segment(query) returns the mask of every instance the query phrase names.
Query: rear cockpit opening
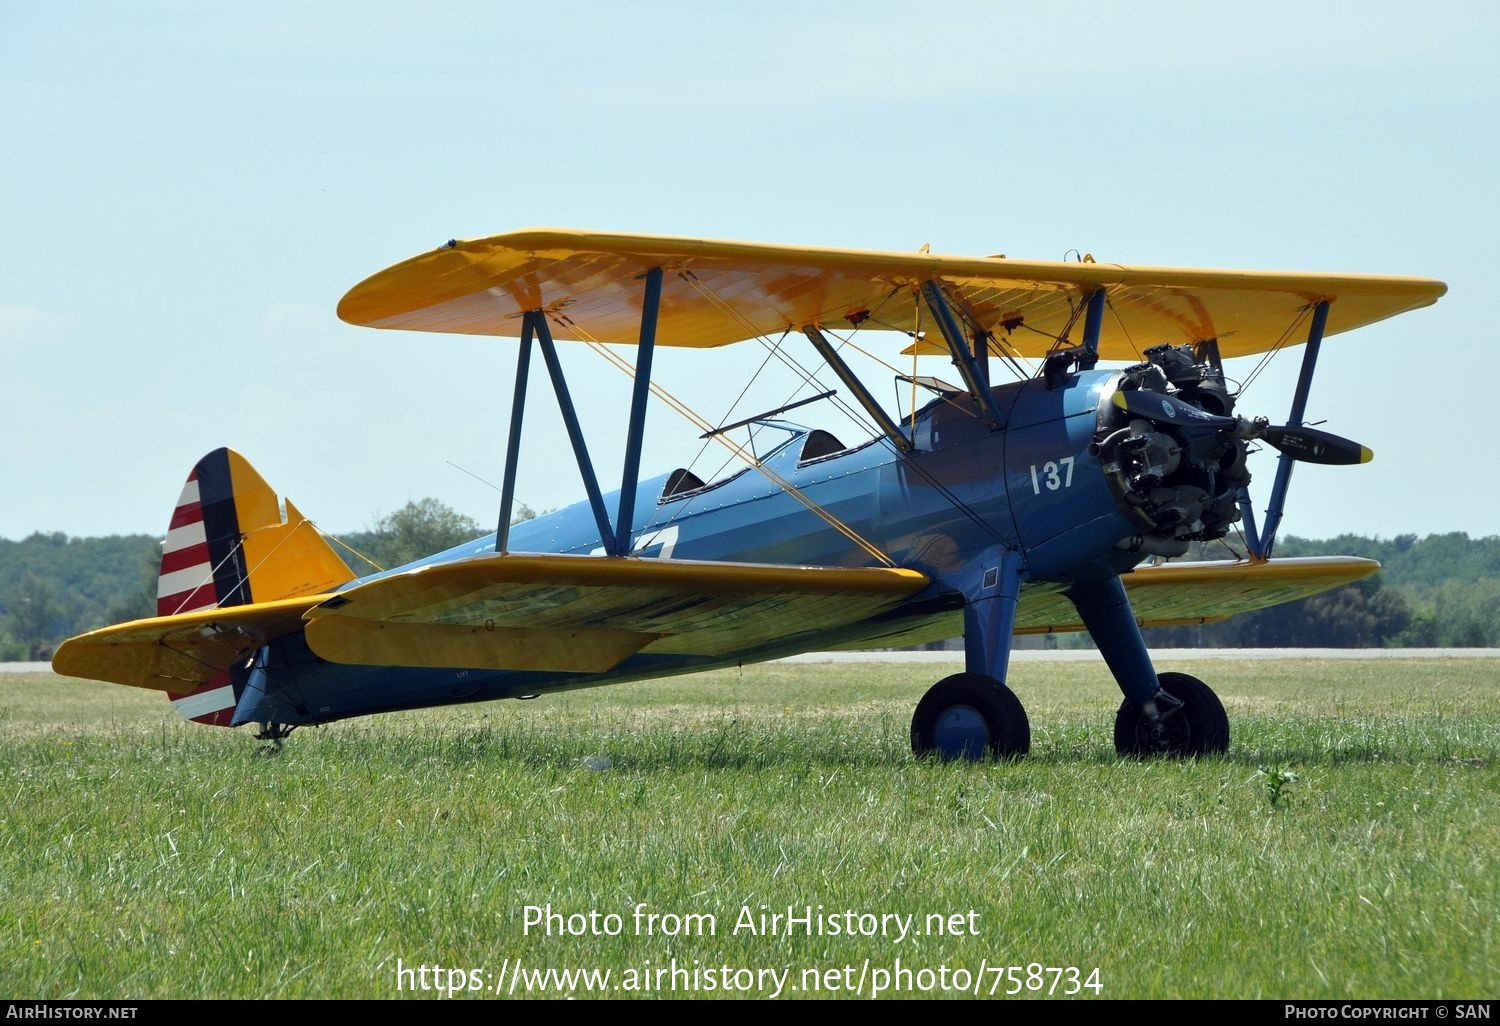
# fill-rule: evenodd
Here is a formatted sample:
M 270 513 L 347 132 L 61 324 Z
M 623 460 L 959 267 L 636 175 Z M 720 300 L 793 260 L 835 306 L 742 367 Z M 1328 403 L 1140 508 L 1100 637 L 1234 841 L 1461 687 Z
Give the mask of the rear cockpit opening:
M 821 429 L 815 429 L 808 432 L 804 441 L 799 458 L 799 463 L 805 463 L 843 452 L 847 447 L 837 438 L 829 432 Z
M 789 432 L 789 436 L 768 451 L 761 453 L 758 458 L 763 465 L 784 461 L 794 452 L 798 467 L 853 451 L 840 439 L 827 430 L 808 428 L 786 422 L 766 419 L 752 422 L 754 427 L 767 427 Z M 657 501 L 667 503 L 717 488 L 748 473 L 752 468 L 743 468 L 727 476 L 708 482 L 688 468 L 679 467 L 668 475 Z M 753 452 L 754 442 L 753 436 L 749 446 Z

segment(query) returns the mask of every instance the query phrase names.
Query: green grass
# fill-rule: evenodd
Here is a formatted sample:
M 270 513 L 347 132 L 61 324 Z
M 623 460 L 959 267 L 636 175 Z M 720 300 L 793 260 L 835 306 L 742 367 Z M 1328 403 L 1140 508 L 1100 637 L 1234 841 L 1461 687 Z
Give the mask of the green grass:
M 248 733 L 184 724 L 157 693 L 43 677 L 0 676 L 0 994 L 28 998 L 397 997 L 396 964 L 500 972 L 520 958 L 528 968 L 634 970 L 678 966 L 788 970 L 797 985 L 804 969 L 921 968 L 1027 965 L 1097 967 L 1104 997 L 1380 998 L 1493 996 L 1500 967 L 1500 662 L 1479 659 L 1170 664 L 1208 679 L 1225 699 L 1234 732 L 1228 756 L 1194 763 L 1119 761 L 1109 739 L 1118 694 L 1101 665 L 1018 663 L 1011 678 L 1033 721 L 1033 756 L 1017 764 L 971 766 L 916 762 L 906 749 L 910 710 L 944 667 L 892 665 L 763 666 L 545 698 L 359 720 L 296 733 L 278 758 L 263 758 Z M 741 908 L 886 913 L 973 913 L 978 933 L 906 938 L 734 934 Z M 527 904 L 562 912 L 622 915 L 621 936 L 546 936 L 522 924 Z M 715 936 L 637 936 L 630 911 L 643 902 L 655 913 L 715 915 Z M 556 988 L 521 986 L 515 994 L 558 995 Z

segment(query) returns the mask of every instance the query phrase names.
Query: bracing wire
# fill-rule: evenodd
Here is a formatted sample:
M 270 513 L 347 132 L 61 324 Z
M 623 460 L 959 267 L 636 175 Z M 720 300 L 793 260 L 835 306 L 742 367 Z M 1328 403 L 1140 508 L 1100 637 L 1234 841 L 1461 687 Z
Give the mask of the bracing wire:
M 1280 351 L 1288 345 L 1293 333 L 1309 315 L 1314 307 L 1310 305 L 1302 308 L 1289 324 L 1274 344 L 1264 354 L 1242 383 L 1238 394 L 1242 395 L 1255 378 L 1263 371 Z
M 729 448 L 733 454 L 765 476 L 785 492 L 875 559 L 891 567 L 897 566 L 897 562 L 881 549 L 806 495 L 755 455 L 722 434 L 713 434 L 712 439 Z M 635 367 L 594 338 L 579 325 L 562 315 L 553 314 L 569 331 L 577 335 L 592 349 L 634 380 Z M 647 384 L 650 391 L 701 431 L 713 431 L 714 427 L 707 419 L 698 414 L 654 380 Z
M 957 510 L 996 539 L 1000 537 L 989 524 L 925 468 L 915 461 L 898 454 L 909 467 L 942 495 Z M 707 285 L 688 272 L 681 272 L 684 280 L 693 286 L 702 296 L 753 334 L 757 334 L 755 328 Z M 835 398 L 835 402 L 847 416 L 870 434 L 878 436 L 884 434 L 864 416 L 850 408 L 847 403 Z M 847 345 L 869 358 L 895 372 L 899 370 L 853 343 L 850 339 L 828 330 L 828 333 L 840 342 L 840 348 Z M 814 375 L 802 368 L 791 357 L 783 357 L 783 361 L 803 375 L 805 383 L 818 384 Z M 946 397 L 941 397 L 943 401 L 972 416 L 978 415 L 958 405 Z M 855 332 L 859 332 L 862 322 L 854 327 Z M 885 299 L 895 294 L 894 290 Z M 792 395 L 801 390 L 801 385 Z
M 320 532 L 327 538 L 359 558 L 379 572 L 382 572 L 388 568 L 381 565 L 337 536 L 324 532 Z

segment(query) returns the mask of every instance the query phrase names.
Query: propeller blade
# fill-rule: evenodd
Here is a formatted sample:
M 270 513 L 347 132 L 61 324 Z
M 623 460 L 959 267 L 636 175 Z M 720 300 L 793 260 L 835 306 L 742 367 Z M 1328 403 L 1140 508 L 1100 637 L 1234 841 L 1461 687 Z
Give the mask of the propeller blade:
M 1303 462 L 1331 465 L 1347 465 L 1367 463 L 1374 457 L 1370 449 L 1356 442 L 1331 433 L 1308 427 L 1270 426 L 1262 419 L 1251 421 L 1207 413 L 1183 401 L 1151 390 L 1117 390 L 1112 397 L 1113 404 L 1135 417 L 1185 428 L 1235 429 L 1240 438 L 1259 438 L 1291 458 Z
M 1374 456 L 1370 449 L 1353 441 L 1331 433 L 1307 427 L 1267 426 L 1260 435 L 1266 442 L 1291 458 L 1303 462 L 1330 465 L 1348 465 L 1368 463 Z
M 1162 422 L 1184 427 L 1235 428 L 1239 422 L 1234 418 L 1210 414 L 1179 400 L 1175 400 L 1159 393 L 1142 390 L 1118 391 L 1114 392 L 1113 403 L 1131 415 L 1155 422 Z

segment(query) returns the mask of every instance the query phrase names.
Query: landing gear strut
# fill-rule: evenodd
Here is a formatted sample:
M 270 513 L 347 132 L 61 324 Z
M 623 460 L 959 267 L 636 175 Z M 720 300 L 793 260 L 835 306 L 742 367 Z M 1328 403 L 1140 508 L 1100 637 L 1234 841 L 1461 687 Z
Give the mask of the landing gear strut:
M 1029 752 L 1030 730 L 1026 712 L 1015 694 L 1003 683 L 1010 652 L 1022 571 L 1022 560 L 1018 551 L 996 548 L 970 568 L 962 585 L 966 600 L 964 611 L 966 672 L 949 676 L 931 687 L 918 704 L 911 725 L 911 747 L 918 756 L 936 755 L 945 760 L 1015 759 Z
M 1229 740 L 1228 720 L 1220 699 L 1201 680 L 1182 673 L 1156 673 L 1123 586 L 1118 577 L 1074 582 L 1068 593 L 1125 697 L 1117 713 L 1114 736 L 1119 755 L 1141 757 L 1160 756 L 1193 757 L 1226 752 Z

